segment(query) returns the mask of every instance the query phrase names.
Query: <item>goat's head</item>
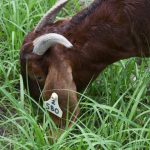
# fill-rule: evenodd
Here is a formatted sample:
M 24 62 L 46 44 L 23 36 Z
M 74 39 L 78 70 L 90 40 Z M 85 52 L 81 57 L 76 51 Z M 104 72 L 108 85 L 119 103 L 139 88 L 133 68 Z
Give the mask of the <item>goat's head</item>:
M 75 92 L 71 92 L 71 95 L 69 91 L 76 91 L 76 86 L 73 80 L 72 73 L 72 68 L 70 62 L 65 59 L 63 54 L 65 50 L 71 49 L 73 46 L 69 40 L 64 36 L 59 34 L 58 28 L 67 22 L 66 20 L 60 21 L 54 23 L 55 18 L 57 14 L 65 4 L 66 4 L 67 0 L 62 0 L 57 3 L 41 20 L 38 24 L 36 28 L 32 32 L 28 34 L 24 41 L 21 51 L 20 57 L 21 65 L 21 71 L 25 85 L 29 90 L 32 97 L 37 101 L 42 95 L 46 101 L 51 97 L 53 92 L 57 93 L 59 98 L 59 103 L 61 108 L 63 112 L 63 118 L 65 118 L 68 109 L 73 112 L 72 108 L 73 110 L 77 103 L 77 97 Z M 52 116 L 55 122 L 59 124 L 61 120 L 53 114 Z M 71 108 L 67 108 L 68 105 Z M 48 31 L 46 31 L 47 29 L 48 27 Z

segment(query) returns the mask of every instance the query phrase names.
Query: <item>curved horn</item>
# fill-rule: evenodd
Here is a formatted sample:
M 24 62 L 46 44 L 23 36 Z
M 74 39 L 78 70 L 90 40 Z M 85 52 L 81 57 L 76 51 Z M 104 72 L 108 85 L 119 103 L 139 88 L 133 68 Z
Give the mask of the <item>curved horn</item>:
M 34 30 L 34 32 L 38 31 L 48 23 L 53 23 L 55 19 L 55 18 L 58 13 L 62 8 L 63 7 L 64 7 L 68 0 L 58 0 L 58 2 L 44 15 L 37 25 Z
M 33 53 L 37 54 L 38 55 L 42 55 L 52 46 L 56 44 L 61 44 L 66 47 L 69 48 L 73 47 L 73 45 L 63 36 L 59 34 L 53 33 L 48 33 L 50 34 L 46 34 L 41 36 L 37 38 L 33 41 L 33 47 L 34 45 Z

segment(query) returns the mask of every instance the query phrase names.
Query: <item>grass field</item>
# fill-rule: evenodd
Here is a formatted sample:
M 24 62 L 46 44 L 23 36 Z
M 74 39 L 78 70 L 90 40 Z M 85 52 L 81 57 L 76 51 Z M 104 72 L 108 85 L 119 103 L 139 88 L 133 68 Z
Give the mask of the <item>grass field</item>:
M 19 68 L 19 52 L 24 37 L 36 24 L 41 17 L 55 2 L 55 0 L 1 0 L 0 3 L 0 149 L 3 150 L 7 149 L 11 150 L 46 150 L 50 149 L 55 150 L 111 150 L 116 149 L 125 150 L 123 149 L 132 150 L 150 150 L 150 77 L 149 60 L 141 59 L 140 66 L 136 63 L 140 60 L 136 58 L 121 61 L 110 66 L 102 73 L 96 81 L 89 86 L 87 88 L 83 93 L 79 94 L 79 104 L 81 108 L 81 115 L 71 129 L 66 128 L 64 132 L 59 139 L 51 143 L 48 130 L 58 131 L 57 129 L 47 114 L 37 103 L 36 109 L 30 104 L 35 101 L 25 92 Z M 61 19 L 64 16 L 71 16 L 80 10 L 80 7 L 77 0 L 70 0 L 70 3 L 62 11 L 57 19 Z M 38 115 L 41 111 L 43 112 L 42 123 L 38 123 Z M 20 84 L 20 90 L 18 90 L 18 84 Z

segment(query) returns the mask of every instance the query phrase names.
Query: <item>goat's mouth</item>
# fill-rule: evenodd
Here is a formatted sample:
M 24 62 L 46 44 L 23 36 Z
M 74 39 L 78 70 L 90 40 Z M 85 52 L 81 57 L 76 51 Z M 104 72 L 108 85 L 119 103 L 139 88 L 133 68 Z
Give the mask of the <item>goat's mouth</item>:
M 79 108 L 77 100 L 76 91 L 64 89 L 58 90 L 55 89 L 50 91 L 49 90 L 43 91 L 43 107 L 49 114 L 52 119 L 55 123 L 56 125 L 60 127 L 60 125 L 64 126 L 65 127 L 67 122 L 67 125 L 68 127 L 71 126 L 72 123 L 75 122 L 79 113 Z

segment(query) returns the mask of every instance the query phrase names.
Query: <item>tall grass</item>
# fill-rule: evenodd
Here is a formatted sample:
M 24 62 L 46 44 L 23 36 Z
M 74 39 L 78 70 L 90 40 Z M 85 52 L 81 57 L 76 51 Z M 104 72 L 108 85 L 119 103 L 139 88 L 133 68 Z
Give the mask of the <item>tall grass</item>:
M 131 149 L 133 150 L 150 149 L 150 90 L 149 85 L 150 81 L 149 68 L 148 70 L 149 60 L 142 60 L 140 66 L 136 63 L 138 59 L 132 59 L 121 61 L 110 66 L 100 75 L 96 81 L 89 86 L 87 88 L 83 93 L 79 93 L 79 104 L 81 108 L 81 114 L 76 123 L 70 128 L 66 128 L 61 136 L 56 141 L 55 137 L 51 143 L 50 131 L 55 133 L 59 131 L 48 115 L 39 104 L 36 103 L 24 90 L 22 78 L 20 75 L 19 66 L 19 51 L 24 37 L 36 24 L 41 17 L 55 2 L 55 0 L 1 0 L 0 3 L 0 79 L 0 147 L 2 150 L 9 149 L 37 150 L 41 149 L 45 150 L 49 149 L 66 150 L 77 150 L 120 149 Z M 80 10 L 80 5 L 78 4 L 78 0 L 71 0 L 67 6 L 62 10 L 57 19 L 61 19 L 65 16 L 71 16 Z M 39 123 L 39 115 L 42 111 L 41 123 Z M 35 103 L 36 109 L 33 107 L 32 103 Z M 18 90 L 18 84 L 20 84 L 20 90 Z

